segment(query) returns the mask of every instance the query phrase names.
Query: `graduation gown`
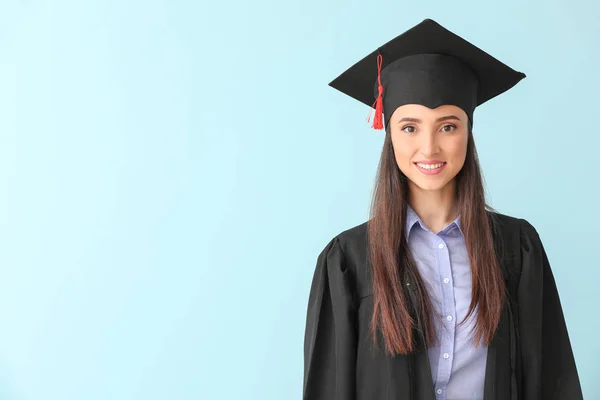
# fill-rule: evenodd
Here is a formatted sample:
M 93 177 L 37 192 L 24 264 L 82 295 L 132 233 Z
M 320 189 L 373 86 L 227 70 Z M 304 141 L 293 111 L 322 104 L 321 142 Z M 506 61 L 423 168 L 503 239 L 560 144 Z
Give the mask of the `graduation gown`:
M 392 357 L 386 354 L 381 339 L 375 347 L 369 333 L 373 304 L 371 268 L 367 260 L 367 222 L 334 236 L 318 256 L 309 296 L 304 343 L 304 365 L 303 400 L 435 400 L 434 386 L 425 346 L 413 354 Z M 543 245 L 535 228 L 526 220 L 488 211 L 488 216 L 494 225 L 494 243 L 500 258 L 510 298 L 488 350 L 484 389 L 484 400 L 578 400 L 583 398 L 578 375 L 555 281 Z

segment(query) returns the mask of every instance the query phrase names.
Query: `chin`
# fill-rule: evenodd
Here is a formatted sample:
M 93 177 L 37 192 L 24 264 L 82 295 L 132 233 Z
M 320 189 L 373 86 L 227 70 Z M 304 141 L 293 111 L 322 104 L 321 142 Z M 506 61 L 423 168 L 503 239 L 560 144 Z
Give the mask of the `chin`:
M 437 191 L 442 189 L 450 182 L 445 179 L 436 179 L 435 177 L 427 178 L 423 179 L 423 177 L 419 177 L 419 179 L 411 179 L 412 183 L 420 189 L 424 191 Z
M 421 190 L 426 191 L 438 191 L 445 187 L 447 185 L 445 184 L 442 185 L 438 184 L 417 184 L 417 185 Z

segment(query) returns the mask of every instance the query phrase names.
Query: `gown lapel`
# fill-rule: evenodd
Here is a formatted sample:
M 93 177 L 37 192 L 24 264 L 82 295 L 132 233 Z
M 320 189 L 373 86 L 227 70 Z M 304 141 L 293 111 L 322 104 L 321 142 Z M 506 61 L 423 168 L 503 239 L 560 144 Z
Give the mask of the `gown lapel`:
M 519 383 L 517 379 L 520 375 L 520 352 L 517 337 L 516 327 L 518 323 L 518 308 L 516 304 L 518 283 L 520 278 L 521 265 L 519 233 L 514 227 L 503 223 L 498 219 L 488 214 L 492 221 L 494 242 L 496 251 L 500 256 L 501 265 L 507 286 L 509 299 L 501 318 L 496 334 L 488 348 L 484 389 L 484 400 L 519 400 Z

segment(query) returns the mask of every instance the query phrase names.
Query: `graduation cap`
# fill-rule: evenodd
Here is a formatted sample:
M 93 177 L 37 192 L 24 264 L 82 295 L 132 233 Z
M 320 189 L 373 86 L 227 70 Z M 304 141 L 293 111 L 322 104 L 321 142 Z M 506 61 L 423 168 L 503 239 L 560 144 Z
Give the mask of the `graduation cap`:
M 510 89 L 526 76 L 524 73 L 516 71 L 467 41 L 430 19 L 425 20 L 388 42 L 359 61 L 331 82 L 330 86 L 376 109 L 372 128 L 383 129 L 383 114 L 387 127 L 391 114 L 400 106 L 406 104 L 420 104 L 433 109 L 446 104 L 459 106 L 468 116 L 470 125 L 472 126 L 474 109 L 488 100 Z

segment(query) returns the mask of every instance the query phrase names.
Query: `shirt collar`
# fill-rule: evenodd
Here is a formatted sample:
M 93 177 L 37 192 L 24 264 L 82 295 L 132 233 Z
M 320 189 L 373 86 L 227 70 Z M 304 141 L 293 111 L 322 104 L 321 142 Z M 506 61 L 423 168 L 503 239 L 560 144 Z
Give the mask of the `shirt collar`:
M 421 219 L 411 206 L 406 202 L 407 210 L 407 215 L 405 224 L 406 230 L 406 240 L 408 240 L 411 230 L 414 224 L 418 222 L 421 227 L 425 230 L 430 231 L 425 225 Z M 459 229 L 460 233 L 464 235 L 461 228 L 460 219 L 459 215 L 451 224 L 450 222 L 449 226 L 454 225 Z

